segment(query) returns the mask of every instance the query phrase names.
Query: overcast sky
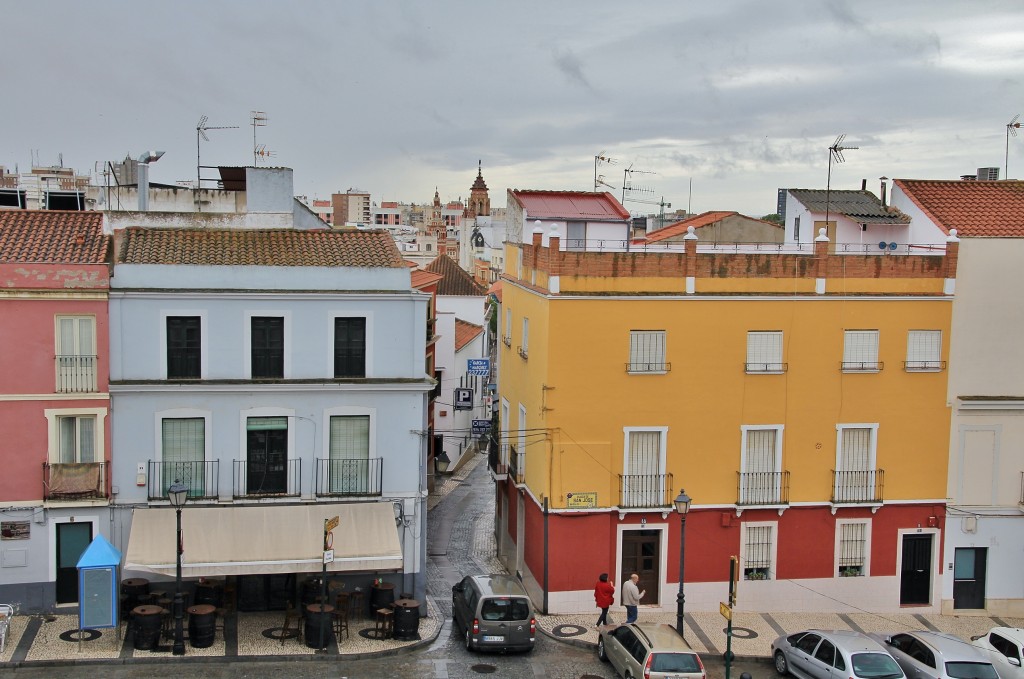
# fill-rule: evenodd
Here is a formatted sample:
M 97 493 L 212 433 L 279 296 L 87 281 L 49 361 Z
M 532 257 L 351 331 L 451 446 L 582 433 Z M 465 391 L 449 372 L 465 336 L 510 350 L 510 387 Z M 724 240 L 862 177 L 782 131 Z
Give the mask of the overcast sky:
M 954 179 L 985 166 L 1004 168 L 1008 122 L 1024 109 L 1024 2 L 891 0 L 752 0 L 603 2 L 599 0 L 285 1 L 253 0 L 38 2 L 0 0 L 0 39 L 5 65 L 0 78 L 0 164 L 25 171 L 35 162 L 92 172 L 96 163 L 136 156 L 150 148 L 167 152 L 150 170 L 153 182 L 171 183 L 196 177 L 196 123 L 205 114 L 211 126 L 238 125 L 239 129 L 211 130 L 200 148 L 203 165 L 252 165 L 251 109 L 265 111 L 269 124 L 256 130 L 256 142 L 275 154 L 266 164 L 293 167 L 296 193 L 323 198 L 352 187 L 367 190 L 376 201 L 428 202 L 436 185 L 443 200 L 467 197 L 481 159 L 493 206 L 504 206 L 506 189 L 593 190 L 595 156 L 603 152 L 617 162 L 598 169 L 619 199 L 626 167 L 647 198 L 694 211 L 733 210 L 756 216 L 775 212 L 777 188 L 826 188 L 829 145 L 845 133 L 846 162 L 832 167 L 832 188 L 859 188 L 862 177 L 877 195 L 880 176 Z M 1009 139 L 1009 178 L 1024 178 L 1024 135 Z M 656 206 L 626 201 L 633 212 L 657 211 Z

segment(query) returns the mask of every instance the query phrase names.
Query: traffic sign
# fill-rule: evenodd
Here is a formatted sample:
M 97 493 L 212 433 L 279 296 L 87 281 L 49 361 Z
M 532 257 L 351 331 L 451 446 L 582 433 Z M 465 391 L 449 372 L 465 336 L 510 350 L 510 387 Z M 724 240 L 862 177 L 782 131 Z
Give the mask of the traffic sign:
M 467 359 L 468 367 L 467 371 L 469 375 L 480 376 L 490 376 L 490 358 L 471 358 Z
M 339 525 L 340 521 L 340 516 L 335 516 L 329 520 L 325 520 L 325 532 L 330 532 Z
M 472 434 L 477 435 L 486 434 L 490 432 L 491 426 L 491 420 L 487 419 L 472 419 Z
M 720 612 L 723 617 L 730 621 L 731 621 L 732 617 L 732 611 L 730 607 L 726 604 L 720 601 Z
M 334 549 L 324 551 L 323 556 L 323 563 L 326 564 L 333 563 L 334 559 Z

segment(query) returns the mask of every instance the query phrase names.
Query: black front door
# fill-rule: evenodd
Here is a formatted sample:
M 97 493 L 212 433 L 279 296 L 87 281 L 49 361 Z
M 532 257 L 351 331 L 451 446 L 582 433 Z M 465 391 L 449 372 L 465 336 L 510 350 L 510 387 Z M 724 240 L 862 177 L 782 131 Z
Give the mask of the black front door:
M 657 604 L 660 600 L 659 594 L 660 574 L 659 570 L 660 560 L 659 552 L 661 536 L 658 530 L 623 531 L 622 538 L 622 569 L 619 580 L 616 584 L 617 590 L 635 571 L 639 576 L 638 590 L 647 592 L 641 600 L 641 604 Z
M 57 523 L 56 528 L 57 549 L 56 554 L 57 563 L 56 582 L 56 604 L 78 603 L 78 580 L 77 563 L 84 551 L 92 541 L 92 523 Z
M 287 429 L 282 429 L 248 430 L 247 443 L 247 493 L 252 495 L 269 494 L 285 494 L 287 490 Z
M 956 548 L 954 562 L 954 572 L 953 605 L 954 609 L 985 609 L 985 596 L 987 553 L 987 548 Z
M 909 534 L 903 536 L 900 594 L 900 605 L 907 605 L 926 604 L 930 603 L 931 563 L 932 553 L 932 534 Z

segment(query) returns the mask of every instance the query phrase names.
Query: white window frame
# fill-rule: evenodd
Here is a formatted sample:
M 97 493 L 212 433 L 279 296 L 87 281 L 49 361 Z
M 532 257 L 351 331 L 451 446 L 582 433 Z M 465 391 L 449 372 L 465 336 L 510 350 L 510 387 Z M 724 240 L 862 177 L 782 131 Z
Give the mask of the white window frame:
M 845 329 L 844 334 L 844 340 L 842 370 L 848 373 L 878 373 L 882 368 L 882 364 L 879 360 L 879 329 Z
M 942 370 L 943 366 L 941 358 L 942 354 L 942 330 L 908 330 L 907 337 L 907 353 L 905 367 L 906 372 L 938 372 Z
M 374 352 L 375 348 L 373 315 L 373 311 L 352 311 L 350 312 L 333 312 L 328 314 L 327 323 L 328 323 L 327 332 L 328 341 L 326 349 L 326 356 L 325 373 L 333 378 L 335 366 L 335 318 L 357 318 L 361 317 L 365 319 L 365 329 L 364 348 L 365 354 L 364 379 L 376 376 L 374 369 Z
M 868 473 L 868 477 L 872 482 L 869 492 L 873 495 L 877 473 L 876 455 L 879 423 L 847 423 L 836 425 L 837 433 L 835 455 L 835 472 L 851 472 L 864 471 Z M 867 466 L 867 470 L 844 469 L 842 465 L 843 434 L 846 429 L 865 429 L 870 430 Z M 838 475 L 835 480 L 834 494 L 838 500 L 840 496 L 840 480 Z M 848 504 L 851 501 L 843 501 Z
M 251 310 L 244 313 L 243 339 L 243 364 L 241 372 L 248 379 L 252 379 L 252 318 L 257 317 L 279 317 L 283 319 L 283 379 L 292 378 L 292 364 L 290 347 L 292 347 L 292 319 L 290 311 L 268 310 Z M 333 349 L 333 332 L 332 334 L 332 351 Z
M 503 341 L 506 346 L 511 347 L 512 337 L 512 328 L 513 316 L 511 307 L 505 308 L 505 334 L 503 338 Z
M 630 463 L 631 437 L 634 433 L 653 432 L 659 434 L 658 467 L 655 474 L 663 477 L 659 489 L 655 491 L 630 491 L 635 493 L 658 492 L 660 500 L 666 496 L 667 440 L 669 426 L 649 426 L 647 427 L 623 427 L 622 475 L 629 475 Z M 618 500 L 622 501 L 622 493 L 628 492 L 623 489 Z M 652 506 L 648 504 L 644 506 Z
M 322 459 L 331 460 L 331 417 L 369 417 L 368 427 L 367 460 L 371 460 L 379 457 L 376 453 L 377 449 L 377 409 L 372 407 L 354 406 L 340 406 L 323 410 L 321 427 L 322 431 L 321 438 L 322 442 Z M 291 459 L 291 425 L 289 431 L 289 459 Z M 328 487 L 333 488 L 328 480 Z
M 840 569 L 844 567 L 839 564 L 842 557 L 841 539 L 843 531 L 843 526 L 860 524 L 864 526 L 862 563 L 861 566 L 862 572 L 857 576 L 852 577 L 865 577 L 870 575 L 871 535 L 872 521 L 868 519 L 837 519 L 835 529 L 835 538 L 834 567 L 833 572 L 835 577 L 850 577 L 852 576 L 840 576 Z
M 509 462 L 509 432 L 510 404 L 507 398 L 501 397 L 500 431 L 501 433 L 499 451 L 500 449 L 501 463 L 507 466 Z
M 47 446 L 47 459 L 50 464 L 61 464 L 60 445 L 60 419 L 66 417 L 93 417 L 95 421 L 93 436 L 93 446 L 94 462 L 99 463 L 106 461 L 105 450 L 105 421 L 107 414 L 107 408 L 61 408 L 59 409 L 44 409 L 44 416 L 47 421 L 48 439 Z
M 630 330 L 629 361 L 627 365 L 627 372 L 631 374 L 665 374 L 668 370 L 668 365 L 666 361 L 667 349 L 667 334 L 665 330 Z M 653 350 L 650 349 L 653 343 Z
M 519 354 L 523 359 L 528 358 L 529 348 L 528 346 L 529 342 L 529 317 L 524 316 L 522 320 L 522 334 L 521 343 L 519 347 Z
M 247 420 L 253 418 L 286 417 L 288 421 L 287 438 L 288 453 L 287 460 L 291 461 L 296 457 L 295 438 L 296 431 L 295 420 L 295 410 L 290 408 L 272 407 L 258 407 L 239 411 L 239 444 L 238 461 L 247 462 L 248 449 Z M 325 440 L 325 445 L 330 443 Z
M 741 425 L 740 474 L 748 474 L 748 456 L 749 436 L 751 431 L 775 431 L 774 457 L 775 461 L 774 478 L 770 479 L 772 487 L 767 490 L 773 494 L 774 501 L 760 504 L 776 505 L 781 503 L 782 460 L 784 424 L 775 424 L 771 425 Z M 741 475 L 740 494 L 740 503 L 747 504 L 748 495 L 756 494 L 761 495 L 766 492 L 763 484 L 753 484 L 756 488 L 743 481 Z
M 769 527 L 771 534 L 769 548 L 768 580 L 777 580 L 778 525 L 778 521 L 768 521 L 766 522 L 745 522 L 741 524 L 740 547 L 740 566 L 741 572 L 738 577 L 742 580 L 747 580 L 746 573 L 748 558 L 748 531 L 752 528 L 758 528 Z
M 154 412 L 154 438 L 155 462 L 164 463 L 163 448 L 163 421 L 169 419 L 204 419 L 204 441 L 203 462 L 213 461 L 212 452 L 212 427 L 213 419 L 211 410 L 177 408 Z M 208 497 L 207 492 L 211 480 L 205 477 L 205 464 L 204 467 L 204 497 Z M 161 490 L 168 485 L 164 483 L 155 487 Z
M 206 310 L 184 309 L 165 309 L 160 311 L 160 327 L 159 331 L 160 347 L 159 362 L 161 379 L 168 380 L 168 374 L 167 317 L 199 317 L 200 321 L 200 379 L 208 379 L 209 375 L 208 371 L 209 343 L 210 328 Z
M 745 367 L 746 374 L 783 374 L 786 370 L 786 365 L 783 361 L 783 344 L 784 338 L 783 331 L 747 331 L 747 347 Z M 777 344 L 777 346 L 768 346 L 768 344 Z
M 96 330 L 97 320 L 95 314 L 57 314 L 54 318 L 55 343 L 56 369 L 56 389 L 59 393 L 82 392 L 97 392 L 98 361 L 99 361 Z M 71 347 L 65 346 L 62 340 L 61 323 L 65 320 L 73 321 L 73 338 Z M 75 365 L 62 365 L 60 357 L 91 358 L 93 361 L 91 366 Z M 89 336 L 87 340 L 92 349 L 90 354 L 83 351 L 83 341 L 80 324 L 84 320 L 89 321 Z M 86 383 L 79 388 L 73 386 L 80 381 Z
M 527 434 L 526 430 L 527 420 L 527 408 L 523 403 L 518 403 L 518 441 L 517 452 L 518 456 L 516 461 L 518 474 L 525 479 L 525 464 L 526 458 L 525 454 L 527 443 Z

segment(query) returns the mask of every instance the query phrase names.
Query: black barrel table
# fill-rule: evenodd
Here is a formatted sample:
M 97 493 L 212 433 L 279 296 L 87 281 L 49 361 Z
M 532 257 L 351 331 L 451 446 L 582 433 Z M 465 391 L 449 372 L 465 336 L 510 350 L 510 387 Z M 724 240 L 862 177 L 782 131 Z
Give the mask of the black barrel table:
M 132 620 L 134 640 L 133 645 L 134 649 L 151 651 L 156 650 L 159 644 L 163 610 L 159 605 L 141 605 L 132 609 Z
M 334 606 L 328 604 L 323 606 L 316 603 L 305 606 L 305 640 L 307 647 L 317 649 L 325 648 L 334 640 L 333 627 L 333 616 Z
M 410 641 L 419 639 L 418 628 L 420 617 L 419 611 L 420 603 L 416 600 L 409 598 L 403 598 L 394 602 L 394 608 L 393 635 L 396 640 Z
M 207 648 L 213 645 L 215 637 L 216 623 L 216 608 L 210 604 L 197 604 L 186 609 L 189 614 L 188 628 L 190 645 L 195 648 Z

